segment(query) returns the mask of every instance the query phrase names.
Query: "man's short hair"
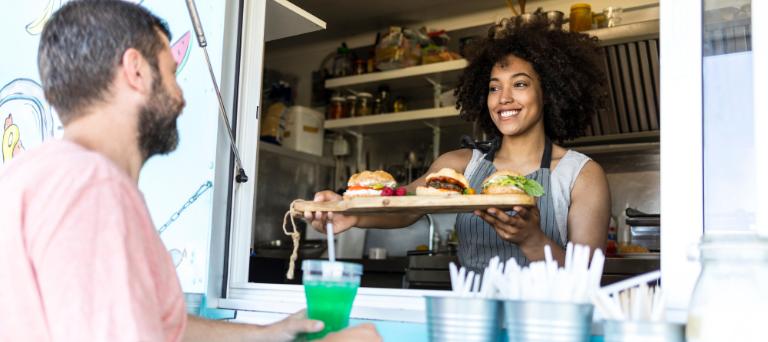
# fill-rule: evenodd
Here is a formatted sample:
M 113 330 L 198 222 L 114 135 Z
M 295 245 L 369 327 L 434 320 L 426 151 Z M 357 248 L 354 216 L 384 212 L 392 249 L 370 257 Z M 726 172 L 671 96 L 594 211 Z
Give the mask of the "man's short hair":
M 83 114 L 82 109 L 105 100 L 118 68 L 121 64 L 123 55 L 129 48 L 135 48 L 158 73 L 158 55 L 166 47 L 158 31 L 159 29 L 170 41 L 171 35 L 165 22 L 142 7 L 128 2 L 117 0 L 75 0 L 64 5 L 55 13 L 46 25 L 41 36 L 38 54 L 38 65 L 43 88 L 47 100 L 57 111 L 64 125 Z

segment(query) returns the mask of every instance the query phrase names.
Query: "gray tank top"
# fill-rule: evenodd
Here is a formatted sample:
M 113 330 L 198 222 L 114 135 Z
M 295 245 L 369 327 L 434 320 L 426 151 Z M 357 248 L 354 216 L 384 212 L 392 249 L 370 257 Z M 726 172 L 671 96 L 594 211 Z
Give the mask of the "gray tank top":
M 456 224 L 458 240 L 458 251 L 460 264 L 475 272 L 482 272 L 492 257 L 499 256 L 502 262 L 514 257 L 519 265 L 529 265 L 529 261 L 524 255 L 517 245 L 503 240 L 489 224 L 472 213 L 457 214 Z M 559 230 L 552 198 L 550 170 L 552 151 L 552 142 L 547 136 L 540 168 L 525 177 L 536 181 L 541 184 L 546 194 L 539 198 L 537 205 L 541 215 L 541 228 L 547 236 L 558 245 L 564 248 L 567 242 Z M 469 136 L 462 136 L 461 141 L 464 147 L 483 152 L 483 159 L 473 160 L 474 164 L 468 179 L 471 188 L 475 189 L 477 193 L 481 193 L 483 180 L 498 171 L 493 164 L 495 153 L 501 146 L 501 139 L 495 139 L 488 142 L 475 143 Z M 515 212 L 511 211 L 506 213 L 514 216 Z

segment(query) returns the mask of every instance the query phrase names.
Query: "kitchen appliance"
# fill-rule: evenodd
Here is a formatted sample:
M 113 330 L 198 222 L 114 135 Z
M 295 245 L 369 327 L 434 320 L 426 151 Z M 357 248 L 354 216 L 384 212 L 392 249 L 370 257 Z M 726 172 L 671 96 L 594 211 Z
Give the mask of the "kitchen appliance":
M 630 237 L 630 244 L 647 248 L 649 251 L 660 252 L 660 215 L 650 215 L 635 211 L 631 211 L 627 208 L 627 216 L 626 223 L 629 227 Z
M 458 264 L 458 256 L 453 253 L 446 251 L 439 252 L 433 251 L 409 251 L 407 254 L 407 265 L 405 279 L 405 288 L 429 289 L 444 290 L 451 290 L 449 266 L 451 262 Z

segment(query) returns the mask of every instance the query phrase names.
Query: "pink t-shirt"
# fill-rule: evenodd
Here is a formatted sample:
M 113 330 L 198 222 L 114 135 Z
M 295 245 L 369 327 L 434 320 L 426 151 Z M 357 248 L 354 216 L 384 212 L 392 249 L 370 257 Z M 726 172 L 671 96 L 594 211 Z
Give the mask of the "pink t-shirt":
M 12 160 L 0 169 L 0 302 L 0 341 L 181 341 L 186 321 L 185 300 L 172 261 L 152 223 L 143 196 L 128 175 L 103 155 L 89 151 L 76 143 L 54 139 Z

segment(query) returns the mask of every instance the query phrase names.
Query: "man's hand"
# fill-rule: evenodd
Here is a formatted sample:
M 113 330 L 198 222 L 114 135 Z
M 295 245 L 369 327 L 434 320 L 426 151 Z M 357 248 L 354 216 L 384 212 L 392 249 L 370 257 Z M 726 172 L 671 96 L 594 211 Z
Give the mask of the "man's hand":
M 516 206 L 512 209 L 517 213 L 513 216 L 509 215 L 504 212 L 495 208 L 490 208 L 486 211 L 475 211 L 474 214 L 486 221 L 497 233 L 503 240 L 516 244 L 522 248 L 533 243 L 536 244 L 543 233 L 540 226 L 541 218 L 539 208 L 535 204 L 533 208 L 528 209 L 521 206 Z
M 253 339 L 255 340 L 269 342 L 290 342 L 296 339 L 299 334 L 306 333 L 312 333 L 321 331 L 324 327 L 324 323 L 321 321 L 307 319 L 307 314 L 305 309 L 292 315 L 281 321 L 264 327 L 261 335 Z
M 305 212 L 304 217 L 316 231 L 326 234 L 326 224 L 332 222 L 334 227 L 334 234 L 337 234 L 347 230 L 357 224 L 359 218 L 356 216 L 348 216 L 340 214 L 318 212 L 314 213 L 310 212 Z M 323 191 L 316 194 L 314 200 L 315 202 L 336 201 L 341 201 L 343 197 L 331 191 Z
M 383 340 L 378 333 L 374 325 L 369 323 L 365 323 L 357 326 L 345 329 L 338 332 L 328 334 L 321 342 L 350 342 L 354 341 L 369 342 L 381 342 Z

